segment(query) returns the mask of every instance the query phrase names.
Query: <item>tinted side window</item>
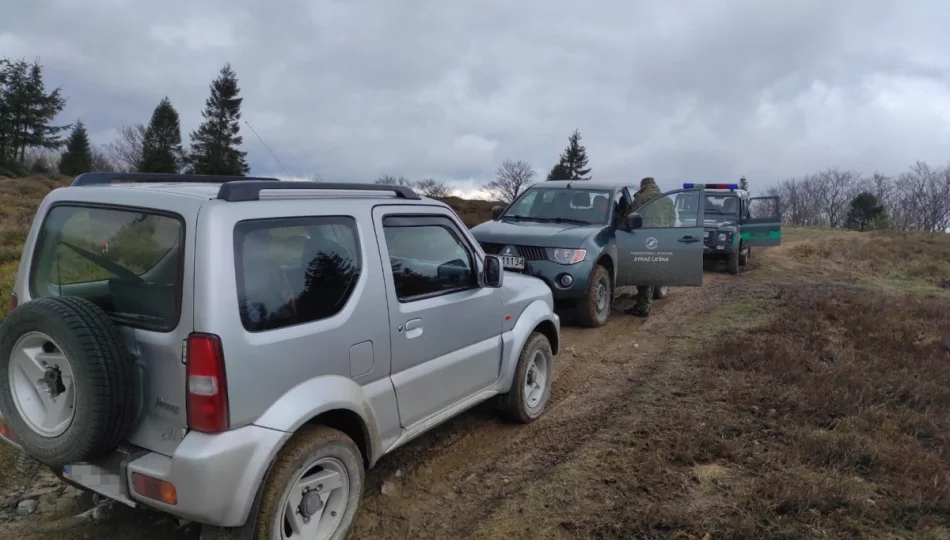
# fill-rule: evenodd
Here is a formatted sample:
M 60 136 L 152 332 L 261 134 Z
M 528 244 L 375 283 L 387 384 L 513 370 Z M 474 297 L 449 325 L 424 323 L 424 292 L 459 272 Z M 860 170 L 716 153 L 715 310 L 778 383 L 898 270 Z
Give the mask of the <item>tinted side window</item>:
M 477 286 L 475 267 L 472 255 L 452 220 L 440 217 L 386 217 L 383 222 L 397 298 L 401 301 L 411 301 L 425 297 L 468 289 Z
M 265 331 L 310 322 L 333 316 L 341 311 L 350 297 L 361 274 L 360 246 L 354 219 L 347 217 L 320 217 L 316 218 L 293 218 L 245 221 L 236 226 L 234 240 L 239 308 L 243 326 L 250 331 Z

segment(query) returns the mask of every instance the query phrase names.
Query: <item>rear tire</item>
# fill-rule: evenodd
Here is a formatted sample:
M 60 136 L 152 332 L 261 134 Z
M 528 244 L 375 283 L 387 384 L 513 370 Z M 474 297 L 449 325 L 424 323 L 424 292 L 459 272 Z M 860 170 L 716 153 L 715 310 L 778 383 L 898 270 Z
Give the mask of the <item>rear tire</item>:
M 728 254 L 727 265 L 727 269 L 729 273 L 734 275 L 739 273 L 739 256 L 738 252 Z
M 130 431 L 139 406 L 133 361 L 116 326 L 104 311 L 88 300 L 72 297 L 45 297 L 27 302 L 8 315 L 0 327 L 0 411 L 25 451 L 37 460 L 53 467 L 93 460 L 113 450 Z
M 329 535 L 314 537 L 329 540 L 344 540 L 352 526 L 364 485 L 363 458 L 354 442 L 342 432 L 325 426 L 307 426 L 298 431 L 282 450 L 272 465 L 245 524 L 235 528 L 202 526 L 201 540 L 269 540 L 281 537 L 280 530 L 291 530 L 286 511 L 288 506 L 297 509 L 293 514 L 297 526 L 321 526 L 325 519 L 331 520 L 327 525 L 333 530 Z M 307 506 L 308 496 L 299 496 L 309 488 L 317 491 L 311 498 L 327 494 L 327 501 L 311 500 L 313 516 L 317 516 L 317 523 L 305 522 L 299 510 Z M 323 475 L 330 471 L 336 480 L 318 480 L 316 475 Z M 310 540 L 313 536 L 301 535 L 301 540 Z
M 540 333 L 534 332 L 529 337 L 521 352 L 512 382 L 511 389 L 501 398 L 501 411 L 504 417 L 512 422 L 526 424 L 534 421 L 541 416 L 550 397 L 554 371 L 554 355 L 548 338 Z
M 669 290 L 669 286 L 654 286 L 653 293 L 653 299 L 657 300 L 660 299 L 664 299 L 668 297 Z
M 611 309 L 613 297 L 612 283 L 607 268 L 597 264 L 591 274 L 587 290 L 584 298 L 577 303 L 576 310 L 577 319 L 580 324 L 587 327 L 600 327 L 606 324 Z

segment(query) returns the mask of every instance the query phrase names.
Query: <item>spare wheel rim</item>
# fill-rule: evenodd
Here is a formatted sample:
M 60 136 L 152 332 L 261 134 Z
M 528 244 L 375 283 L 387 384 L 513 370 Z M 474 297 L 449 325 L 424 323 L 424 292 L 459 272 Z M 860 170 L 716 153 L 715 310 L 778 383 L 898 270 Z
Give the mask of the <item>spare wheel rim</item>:
M 30 429 L 41 436 L 52 438 L 61 435 L 68 430 L 74 418 L 76 402 L 75 381 L 73 370 L 67 357 L 55 340 L 40 332 L 29 332 L 19 338 L 12 349 L 8 370 L 8 378 L 14 403 L 18 413 Z

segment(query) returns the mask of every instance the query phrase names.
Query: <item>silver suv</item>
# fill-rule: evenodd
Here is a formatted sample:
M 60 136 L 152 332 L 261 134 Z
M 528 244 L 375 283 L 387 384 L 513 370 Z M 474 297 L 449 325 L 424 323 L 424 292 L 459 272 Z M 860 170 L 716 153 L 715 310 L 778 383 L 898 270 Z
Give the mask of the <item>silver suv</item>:
M 450 207 L 400 186 L 283 182 L 274 179 L 95 173 L 77 176 L 72 186 L 52 191 L 41 204 L 21 257 L 11 312 L 0 327 L 0 435 L 71 483 L 133 506 L 142 504 L 203 524 L 205 537 L 316 539 L 346 537 L 363 489 L 364 471 L 387 453 L 451 417 L 491 397 L 512 421 L 527 423 L 539 418 L 549 398 L 560 325 L 549 288 L 539 279 L 503 272 L 498 257 L 486 256 Z

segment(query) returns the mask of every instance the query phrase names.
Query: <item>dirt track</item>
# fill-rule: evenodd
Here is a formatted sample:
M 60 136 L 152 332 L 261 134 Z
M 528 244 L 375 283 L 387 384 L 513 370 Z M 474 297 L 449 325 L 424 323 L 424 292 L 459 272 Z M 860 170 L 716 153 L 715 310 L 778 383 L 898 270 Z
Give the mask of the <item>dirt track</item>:
M 366 489 L 351 539 L 421 538 L 462 538 L 468 536 L 507 497 L 526 489 L 573 455 L 593 435 L 604 426 L 632 395 L 651 391 L 651 377 L 664 361 L 661 353 L 688 319 L 715 306 L 717 299 L 739 279 L 749 279 L 750 274 L 738 277 L 707 271 L 703 288 L 672 288 L 668 299 L 655 301 L 651 317 L 646 320 L 624 315 L 621 311 L 633 301 L 628 296 L 619 298 L 608 324 L 600 329 L 578 328 L 566 323 L 562 332 L 562 350 L 557 360 L 552 399 L 544 416 L 530 426 L 509 425 L 498 419 L 487 403 L 439 427 L 384 458 L 368 475 Z M 36 534 L 35 538 L 102 538 L 107 539 L 196 538 L 197 527 L 178 528 L 172 520 L 116 506 L 116 514 L 105 521 Z M 37 530 L 32 526 L 46 520 L 41 514 L 0 526 L 0 538 L 21 537 Z M 382 495 L 383 482 L 391 482 L 395 494 Z
M 649 391 L 650 377 L 660 363 L 659 354 L 684 320 L 708 307 L 726 276 L 707 273 L 704 287 L 672 289 L 668 299 L 655 302 L 651 317 L 646 320 L 623 315 L 622 309 L 630 304 L 630 299 L 619 299 L 607 326 L 593 330 L 566 326 L 562 331 L 563 347 L 557 363 L 552 400 L 543 418 L 528 426 L 511 426 L 497 419 L 487 405 L 464 415 L 391 455 L 370 473 L 367 491 L 352 537 L 357 539 L 414 538 L 461 538 L 487 516 L 504 498 L 524 488 L 567 459 L 609 420 L 631 392 Z M 380 494 L 383 481 L 393 482 L 399 490 L 394 497 Z

